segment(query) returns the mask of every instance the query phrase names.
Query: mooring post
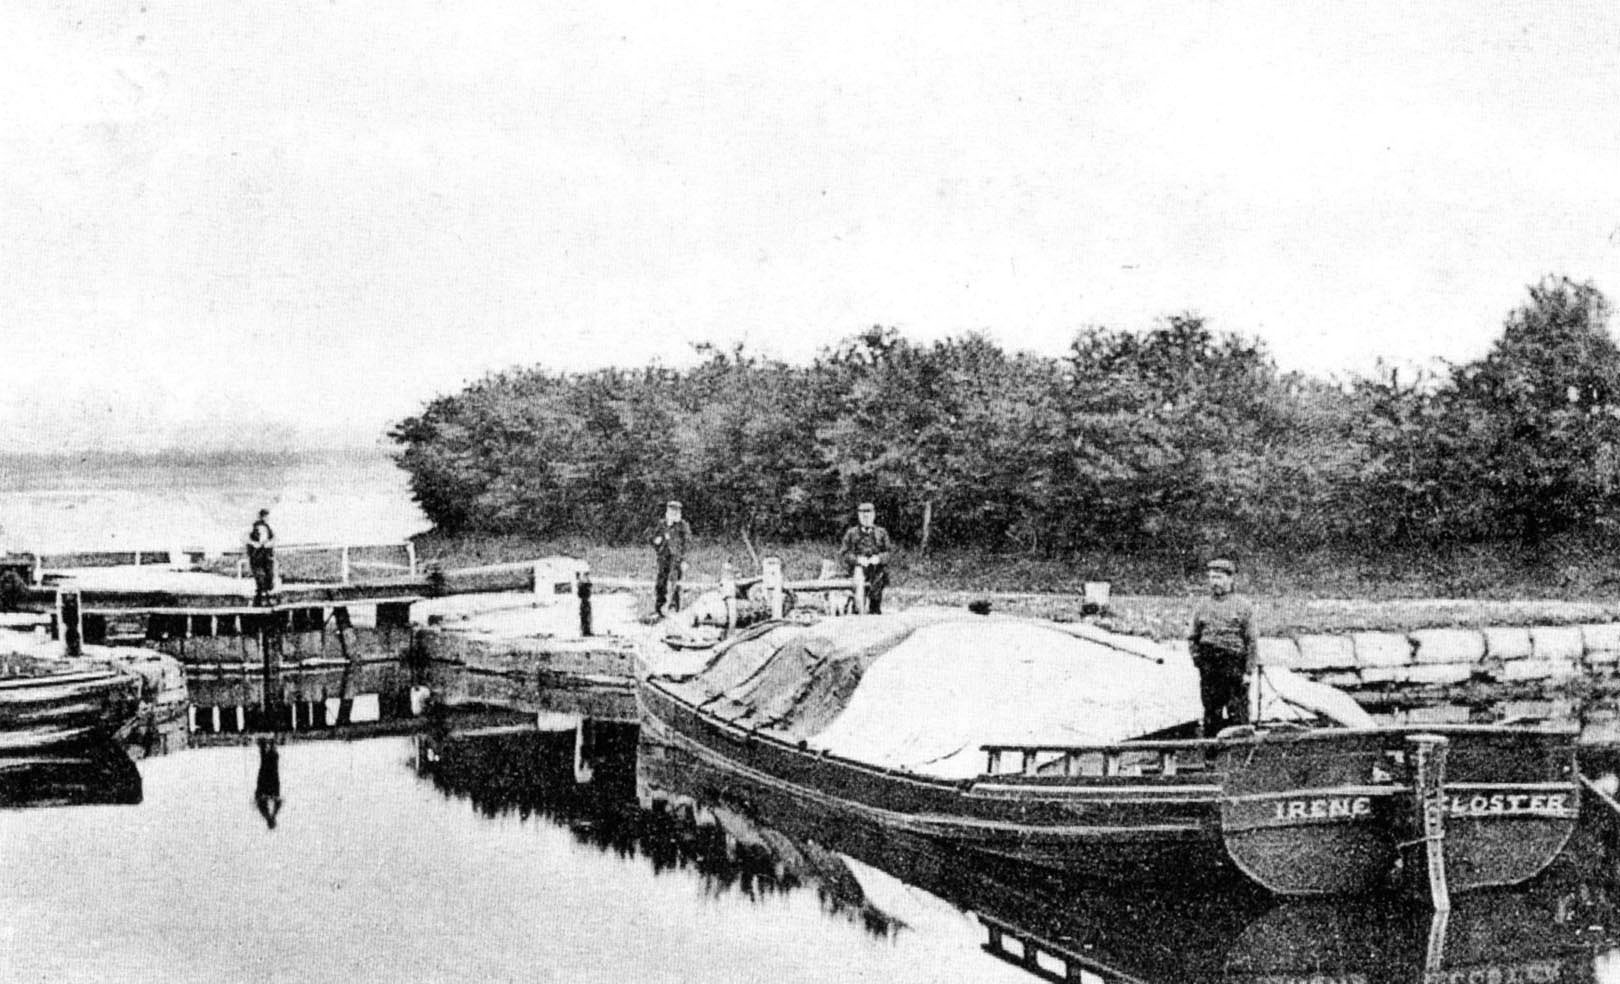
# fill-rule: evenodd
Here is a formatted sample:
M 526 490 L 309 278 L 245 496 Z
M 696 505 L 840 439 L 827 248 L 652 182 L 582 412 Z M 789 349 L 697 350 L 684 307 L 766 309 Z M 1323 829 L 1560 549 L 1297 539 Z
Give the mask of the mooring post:
M 576 572 L 575 592 L 578 600 L 580 633 L 582 637 L 589 637 L 593 636 L 592 623 L 592 583 L 589 569 L 585 568 Z
M 722 563 L 720 578 L 720 587 L 726 614 L 725 634 L 728 638 L 736 629 L 738 619 L 736 589 L 736 578 L 733 566 L 728 560 Z
M 784 614 L 783 564 L 780 557 L 768 556 L 761 560 L 764 587 L 768 600 L 771 619 L 781 619 Z
M 837 578 L 837 565 L 833 560 L 822 558 L 818 579 L 822 581 L 830 581 Z M 827 615 L 836 615 L 840 597 L 840 593 L 828 590 L 822 592 L 823 604 Z
M 62 637 L 64 641 L 66 655 L 74 657 L 81 656 L 83 652 L 83 621 L 81 605 L 82 597 L 78 591 L 58 593 L 58 611 L 62 621 Z
M 1445 865 L 1445 834 L 1446 806 L 1444 788 L 1445 766 L 1449 741 L 1444 736 L 1432 734 L 1419 734 L 1407 736 L 1413 788 L 1419 830 L 1421 834 L 1432 905 L 1436 912 L 1448 912 L 1450 907 Z

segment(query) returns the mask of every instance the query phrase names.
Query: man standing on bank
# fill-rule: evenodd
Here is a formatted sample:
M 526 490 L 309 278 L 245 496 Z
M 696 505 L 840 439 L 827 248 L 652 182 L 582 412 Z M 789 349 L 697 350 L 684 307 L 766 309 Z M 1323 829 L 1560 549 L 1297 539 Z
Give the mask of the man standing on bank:
M 268 522 L 269 509 L 260 509 L 246 540 L 246 551 L 249 564 L 255 583 L 255 604 L 265 604 L 275 587 L 275 561 L 274 557 L 275 535 Z
M 1194 613 L 1189 640 L 1193 660 L 1200 677 L 1204 738 L 1216 737 L 1222 728 L 1249 723 L 1249 681 L 1256 651 L 1252 603 L 1233 592 L 1236 567 L 1230 560 L 1216 559 L 1207 564 L 1209 596 L 1201 600 Z
M 871 502 L 863 502 L 858 505 L 857 515 L 858 523 L 847 530 L 842 540 L 840 554 L 848 574 L 852 575 L 858 566 L 864 574 L 868 614 L 881 614 L 882 595 L 887 582 L 886 566 L 891 552 L 890 538 L 886 530 L 874 524 L 875 508 Z
M 685 557 L 692 538 L 690 526 L 682 519 L 682 503 L 672 500 L 667 503 L 663 522 L 652 529 L 649 535 L 649 542 L 655 550 L 657 569 L 655 588 L 655 617 L 664 617 L 666 601 L 670 602 L 677 611 L 680 607 L 680 580 L 686 569 Z

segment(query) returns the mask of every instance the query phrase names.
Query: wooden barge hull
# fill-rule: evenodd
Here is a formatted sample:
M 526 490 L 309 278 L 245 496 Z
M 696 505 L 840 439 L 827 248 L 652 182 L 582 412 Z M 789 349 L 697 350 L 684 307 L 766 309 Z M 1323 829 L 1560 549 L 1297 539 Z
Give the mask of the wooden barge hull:
M 1012 782 L 952 781 L 881 768 L 789 744 L 766 735 L 740 730 L 687 704 L 652 681 L 644 681 L 638 691 L 642 726 L 653 737 L 749 783 L 893 829 L 964 847 L 989 856 L 1103 878 L 1180 881 L 1190 872 L 1231 874 L 1234 870 L 1220 840 L 1220 786 L 1194 780 L 1152 787 L 1115 784 L 1104 793 L 1055 780 L 1039 783 L 1050 791 L 1034 793 Z
M 998 858 L 1106 879 L 1179 883 L 1196 876 L 1229 874 L 1235 869 L 1273 893 L 1292 896 L 1359 894 L 1442 876 L 1455 892 L 1521 883 L 1548 867 L 1574 831 L 1580 799 L 1572 735 L 1497 728 L 1332 730 L 1239 736 L 1212 741 L 1140 743 L 1174 765 L 1155 774 L 1076 776 L 1067 761 L 955 781 L 876 767 L 732 725 L 649 678 L 637 690 L 643 724 L 655 737 L 761 788 L 796 796 L 809 803 Z M 1452 770 L 1426 797 L 1412 782 L 1414 743 L 1449 747 Z M 1126 742 L 1111 749 L 1128 755 L 1134 747 Z
M 99 739 L 109 736 L 133 719 L 139 708 L 141 683 L 139 677 L 114 671 L 87 671 L 0 679 L 0 751 L 25 750 Z

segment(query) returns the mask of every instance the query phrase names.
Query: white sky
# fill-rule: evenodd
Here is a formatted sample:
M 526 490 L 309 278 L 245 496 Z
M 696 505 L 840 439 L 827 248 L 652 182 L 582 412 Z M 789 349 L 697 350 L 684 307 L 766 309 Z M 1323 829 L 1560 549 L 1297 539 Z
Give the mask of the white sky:
M 493 368 L 540 363 L 566 369 L 687 361 L 692 341 L 741 342 L 795 360 L 872 324 L 894 325 L 917 340 L 982 329 L 1006 346 L 1057 354 L 1083 325 L 1140 328 L 1192 308 L 1218 328 L 1263 337 L 1283 367 L 1327 373 L 1482 353 L 1530 283 L 1551 272 L 1591 281 L 1620 302 L 1620 5 L 1612 1 L 1519 3 L 1028 3 L 601 4 L 319 0 L 264 3 L 5 0 L 0 22 L 0 449 L 373 442 L 386 424 Z

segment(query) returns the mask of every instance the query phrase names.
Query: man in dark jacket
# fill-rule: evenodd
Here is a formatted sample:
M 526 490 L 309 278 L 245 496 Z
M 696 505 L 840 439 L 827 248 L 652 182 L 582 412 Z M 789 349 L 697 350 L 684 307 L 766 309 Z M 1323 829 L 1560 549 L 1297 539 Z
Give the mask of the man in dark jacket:
M 682 503 L 672 500 L 667 503 L 664 520 L 650 531 L 648 539 L 655 552 L 657 563 L 655 590 L 655 616 L 663 617 L 667 600 L 676 611 L 680 608 L 680 580 L 686 569 L 685 557 L 692 538 L 690 526 L 682 519 Z
M 875 524 L 875 508 L 871 502 L 862 502 L 857 509 L 858 524 L 847 529 L 841 544 L 840 553 L 847 573 L 852 575 L 857 567 L 861 568 L 864 575 L 868 613 L 881 614 L 882 596 L 887 583 L 887 565 L 891 551 L 890 539 L 886 529 Z
M 1192 657 L 1199 673 L 1204 737 L 1215 737 L 1222 728 L 1249 723 L 1249 680 L 1256 654 L 1253 607 L 1250 601 L 1232 592 L 1237 568 L 1230 560 L 1212 560 L 1207 566 L 1209 596 L 1201 600 L 1194 613 L 1189 639 Z
M 275 560 L 274 556 L 275 534 L 268 522 L 269 509 L 260 509 L 246 540 L 246 551 L 250 569 L 255 582 L 255 604 L 265 604 L 275 587 Z

